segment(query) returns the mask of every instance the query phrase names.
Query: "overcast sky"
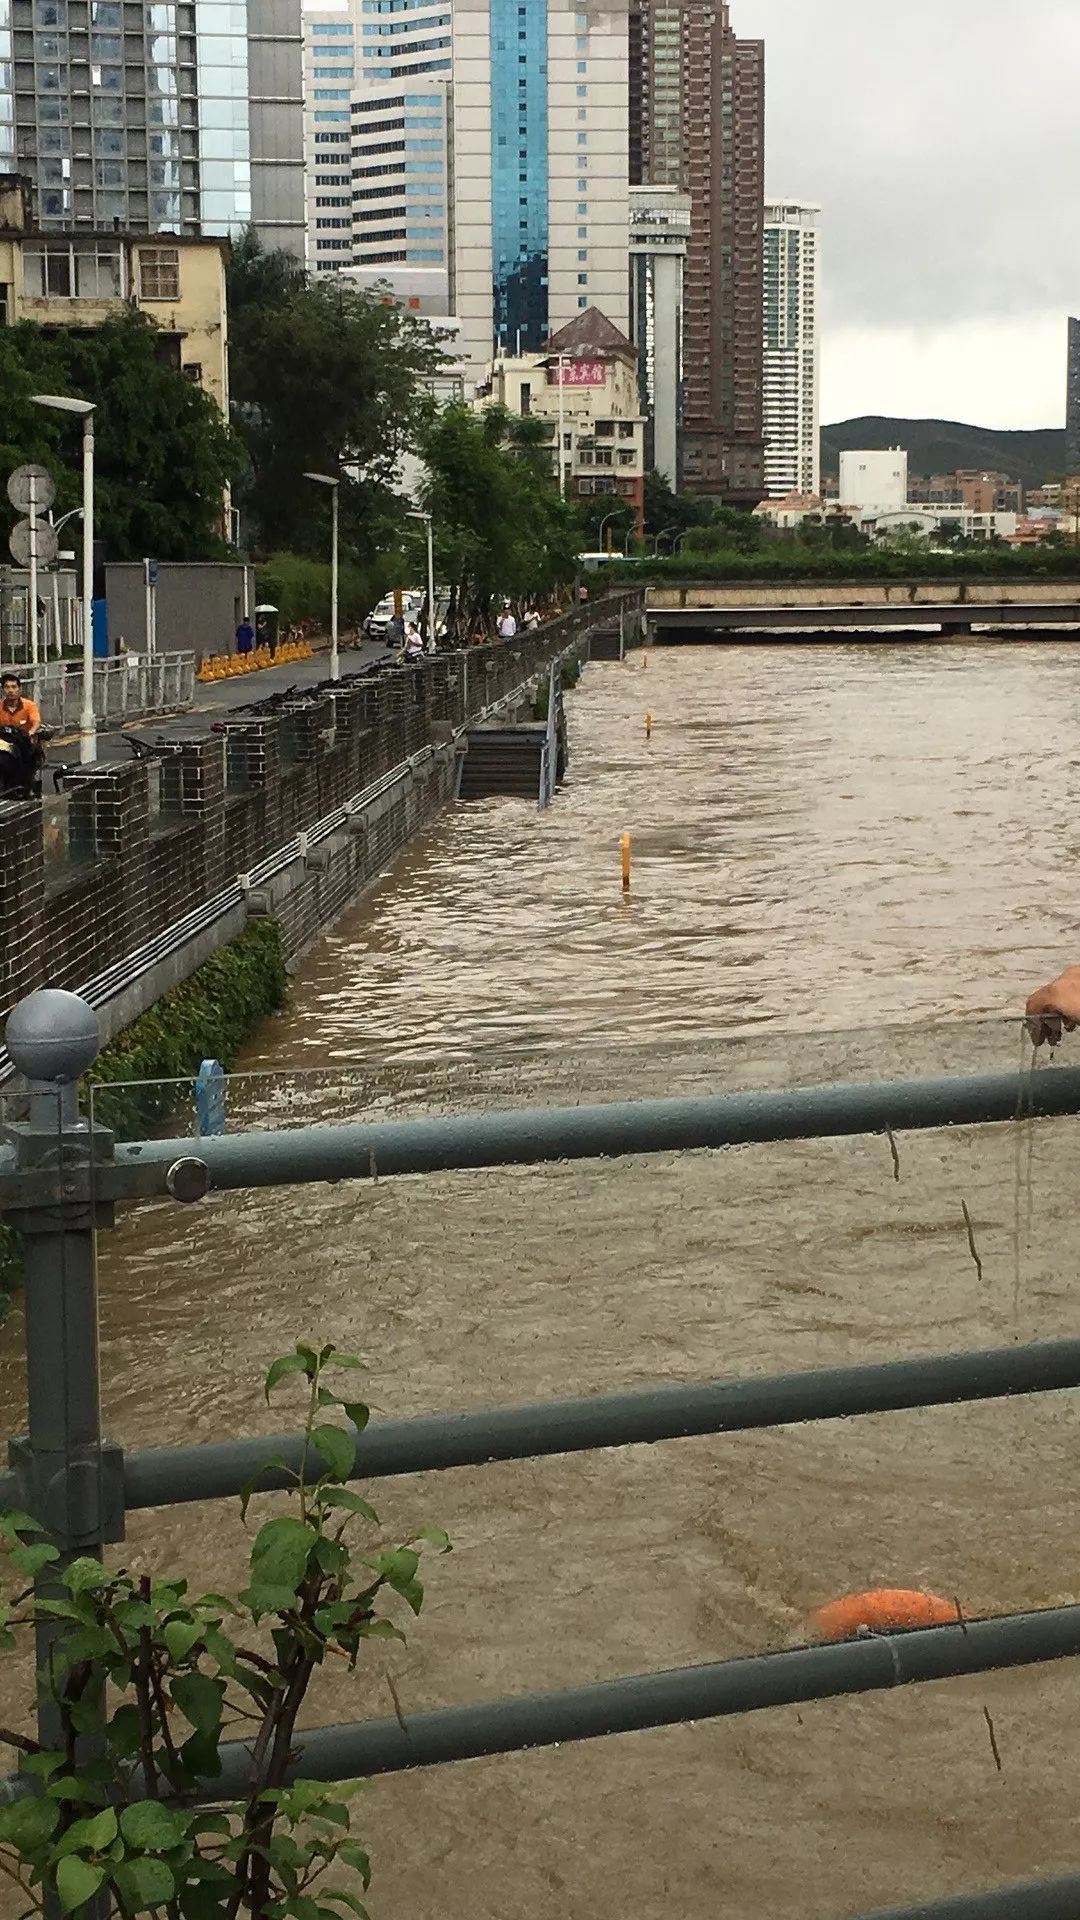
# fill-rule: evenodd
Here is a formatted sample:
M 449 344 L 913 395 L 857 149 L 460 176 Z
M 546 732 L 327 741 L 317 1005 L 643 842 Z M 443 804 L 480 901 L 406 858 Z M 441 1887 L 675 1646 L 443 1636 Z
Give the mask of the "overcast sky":
M 768 108 L 767 192 L 821 202 L 824 245 L 823 421 L 874 413 L 951 418 L 1002 427 L 1063 425 L 1066 316 L 1080 311 L 1080 0 L 796 0 L 731 0 L 736 32 L 765 39 Z

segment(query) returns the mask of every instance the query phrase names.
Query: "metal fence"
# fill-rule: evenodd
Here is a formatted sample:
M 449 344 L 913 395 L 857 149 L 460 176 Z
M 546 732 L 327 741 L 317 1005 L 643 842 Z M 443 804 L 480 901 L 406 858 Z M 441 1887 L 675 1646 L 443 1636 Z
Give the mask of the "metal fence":
M 122 1144 L 78 1116 L 77 1079 L 96 1052 L 96 1020 L 75 996 L 46 991 L 21 1004 L 7 1027 L 8 1054 L 29 1079 L 26 1117 L 6 1124 L 0 1149 L 0 1208 L 22 1235 L 26 1259 L 29 1432 L 11 1446 L 11 1471 L 0 1480 L 0 1500 L 28 1509 L 47 1523 L 63 1553 L 94 1552 L 123 1537 L 125 1511 L 235 1495 L 252 1482 L 271 1492 L 303 1455 L 301 1434 L 150 1450 L 128 1456 L 101 1438 L 94 1233 L 111 1222 L 114 1203 L 152 1197 L 190 1204 L 217 1191 L 620 1156 L 992 1123 L 1080 1114 L 1080 1069 L 1027 1076 L 1001 1072 L 887 1083 L 857 1083 L 379 1121 L 189 1140 L 167 1139 Z M 1054 1661 L 1080 1655 L 1080 1607 L 1072 1605 L 733 1659 L 301 1734 L 292 1777 L 336 1779 L 396 1771 Z M 357 1447 L 357 1478 L 368 1479 L 872 1414 L 1070 1390 L 1080 1386 L 1080 1340 L 1068 1339 L 741 1380 L 717 1381 L 371 1424 Z M 898 1910 L 881 1920 L 1065 1919 L 1080 1910 L 1080 1875 Z M 240 1790 L 249 1768 L 247 1749 L 237 1742 L 223 1750 L 224 1773 L 206 1787 L 216 1801 Z M 8 1796 L 25 1788 L 15 1776 L 0 1786 Z
M 191 654 L 170 653 L 152 656 L 130 654 L 117 659 L 97 661 L 94 666 L 94 716 L 100 725 L 116 725 L 135 718 L 188 706 L 195 700 L 195 661 Z M 55 730 L 78 727 L 82 694 L 81 663 L 54 662 L 22 672 L 23 686 L 39 707 L 44 723 Z

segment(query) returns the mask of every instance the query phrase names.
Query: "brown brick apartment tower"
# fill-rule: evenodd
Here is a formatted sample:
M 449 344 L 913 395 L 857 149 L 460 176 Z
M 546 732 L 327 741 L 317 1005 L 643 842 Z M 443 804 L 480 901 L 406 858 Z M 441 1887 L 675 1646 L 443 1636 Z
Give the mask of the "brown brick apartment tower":
M 728 0 L 630 0 L 630 140 L 631 184 L 669 184 L 692 194 L 693 210 L 686 279 L 683 469 L 686 488 L 741 506 L 755 506 L 765 493 L 762 409 L 763 365 L 763 248 L 765 87 L 763 42 L 739 40 L 732 30 Z

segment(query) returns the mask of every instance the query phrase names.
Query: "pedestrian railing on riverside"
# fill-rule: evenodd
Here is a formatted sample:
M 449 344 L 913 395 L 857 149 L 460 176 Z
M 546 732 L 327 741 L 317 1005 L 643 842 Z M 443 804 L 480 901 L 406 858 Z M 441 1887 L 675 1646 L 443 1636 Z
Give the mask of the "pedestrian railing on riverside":
M 100 726 L 120 726 L 124 721 L 191 705 L 195 690 L 195 660 L 190 654 L 169 653 L 152 656 L 129 654 L 116 659 L 94 662 L 93 684 L 95 718 Z M 80 662 L 53 662 L 22 672 L 24 688 L 40 709 L 45 725 L 57 731 L 79 725 L 82 695 L 82 675 Z
M 27 1116 L 7 1124 L 0 1153 L 0 1208 L 24 1238 L 30 1430 L 14 1447 L 0 1497 L 38 1515 L 66 1554 L 94 1552 L 123 1536 L 125 1511 L 234 1496 L 253 1481 L 265 1492 L 284 1487 L 300 1462 L 304 1441 L 298 1434 L 123 1453 L 100 1432 L 94 1239 L 117 1203 L 153 1199 L 194 1205 L 207 1193 L 462 1171 L 874 1134 L 894 1150 L 904 1132 L 1080 1115 L 1080 1070 L 1061 1068 L 1032 1075 L 995 1071 L 932 1079 L 771 1088 L 671 1098 L 432 1115 L 120 1144 L 78 1115 L 77 1077 L 96 1056 L 96 1024 L 91 1010 L 71 996 L 46 991 L 21 1004 L 8 1024 L 7 1052 L 29 1079 Z M 1061 1607 L 770 1653 L 298 1734 L 293 1776 L 329 1780 L 398 1771 L 1040 1663 L 1080 1656 L 1080 1606 Z M 1061 1339 L 797 1373 L 634 1390 L 481 1411 L 372 1422 L 357 1446 L 357 1478 L 370 1479 L 908 1410 L 1071 1390 L 1080 1386 L 1080 1339 Z M 1080 1909 L 1080 1874 L 898 1910 L 888 1920 L 1071 1917 Z M 217 1802 L 241 1791 L 250 1763 L 239 1741 L 223 1750 L 224 1772 L 206 1786 Z

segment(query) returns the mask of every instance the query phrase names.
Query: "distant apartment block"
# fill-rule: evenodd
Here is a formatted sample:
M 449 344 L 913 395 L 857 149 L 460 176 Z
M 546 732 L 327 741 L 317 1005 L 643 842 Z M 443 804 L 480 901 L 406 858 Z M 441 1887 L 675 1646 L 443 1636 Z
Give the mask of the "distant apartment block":
M 267 246 L 302 252 L 304 231 L 303 126 L 300 0 L 0 0 L 0 162 L 31 180 L 34 223 L 46 231 L 168 232 L 183 237 L 228 236 L 251 223 Z
M 839 469 L 839 500 L 844 508 L 857 508 L 865 512 L 872 510 L 881 512 L 904 507 L 908 499 L 908 454 L 902 448 L 879 450 L 850 450 L 840 452 Z
M 820 485 L 819 323 L 821 258 L 818 207 L 790 200 L 766 201 L 764 220 L 764 331 L 763 408 L 766 488 L 769 497 L 782 498 L 792 493 L 818 494 Z
M 691 194 L 692 212 L 686 273 L 683 474 L 686 487 L 735 504 L 755 506 L 765 492 L 763 405 L 763 244 L 765 87 L 763 43 L 738 39 L 732 28 L 727 0 L 630 0 L 630 184 L 669 185 Z

